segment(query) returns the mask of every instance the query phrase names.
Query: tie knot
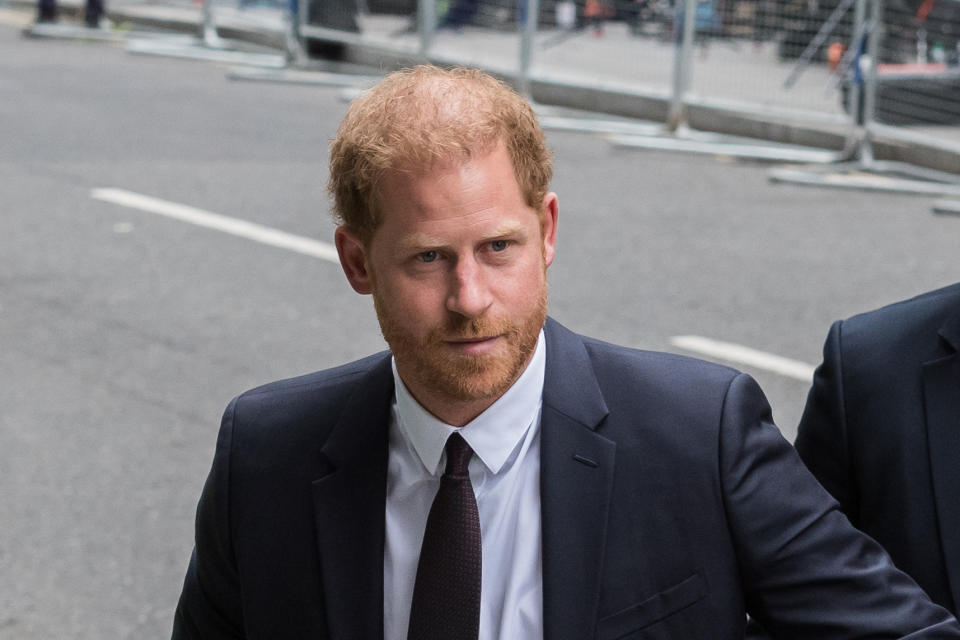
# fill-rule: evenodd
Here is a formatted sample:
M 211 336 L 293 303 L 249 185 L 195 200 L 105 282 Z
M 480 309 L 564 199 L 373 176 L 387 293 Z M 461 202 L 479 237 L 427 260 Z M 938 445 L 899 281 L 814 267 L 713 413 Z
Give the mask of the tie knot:
M 469 476 L 468 465 L 473 453 L 469 445 L 462 437 L 459 433 L 453 433 L 448 439 L 445 448 L 447 456 L 447 461 L 444 475 L 451 476 Z

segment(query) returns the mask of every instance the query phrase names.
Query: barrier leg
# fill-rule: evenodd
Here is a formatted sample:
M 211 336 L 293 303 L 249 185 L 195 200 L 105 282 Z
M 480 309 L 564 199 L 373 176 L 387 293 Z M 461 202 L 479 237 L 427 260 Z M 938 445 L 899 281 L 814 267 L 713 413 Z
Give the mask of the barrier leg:
M 527 98 L 531 98 L 531 74 L 533 41 L 538 28 L 539 8 L 539 0 L 520 0 L 525 2 L 525 19 L 521 20 L 520 74 L 519 78 L 520 90 Z
M 676 44 L 675 51 L 672 93 L 666 125 L 667 132 L 675 132 L 686 123 L 686 106 L 685 101 L 691 74 L 691 61 L 696 22 L 696 8 L 697 0 L 683 0 L 683 13 L 678 12 L 674 15 L 681 20 L 674 19 L 674 37 Z M 678 21 L 682 26 L 682 31 L 677 33 Z
M 436 27 L 436 7 L 435 0 L 418 0 L 417 7 L 417 17 L 420 42 L 420 55 L 425 58 L 429 57 L 433 42 L 433 39 Z
M 213 49 L 223 48 L 223 43 L 220 38 L 215 25 L 213 6 L 213 0 L 203 0 L 202 7 L 203 16 L 202 33 L 202 38 L 204 46 Z

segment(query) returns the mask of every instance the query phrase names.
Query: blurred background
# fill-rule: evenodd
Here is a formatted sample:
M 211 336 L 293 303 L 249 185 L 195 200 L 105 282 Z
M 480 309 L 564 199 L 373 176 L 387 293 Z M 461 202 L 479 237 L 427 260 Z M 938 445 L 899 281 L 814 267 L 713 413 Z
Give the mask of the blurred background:
M 701 356 L 740 368 L 760 380 L 784 436 L 791 440 L 831 321 L 960 280 L 960 0 L 590 0 L 302 0 L 293 4 L 253 0 L 107 0 L 106 6 L 63 0 L 52 7 L 19 0 L 0 0 L 0 623 L 0 639 L 166 638 L 193 541 L 192 520 L 223 410 L 230 398 L 255 385 L 339 364 L 384 348 L 369 299 L 352 293 L 331 251 L 333 226 L 326 191 L 328 145 L 351 98 L 390 69 L 423 61 L 476 65 L 496 73 L 532 98 L 554 151 L 560 218 L 558 257 L 550 271 L 550 313 L 573 330 L 625 345 Z

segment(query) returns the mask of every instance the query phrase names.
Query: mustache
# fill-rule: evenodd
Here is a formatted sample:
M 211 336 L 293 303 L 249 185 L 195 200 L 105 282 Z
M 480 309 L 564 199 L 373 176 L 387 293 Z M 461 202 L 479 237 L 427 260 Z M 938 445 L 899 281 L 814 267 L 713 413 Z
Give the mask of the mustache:
M 520 328 L 508 320 L 483 316 L 475 318 L 468 318 L 461 316 L 453 316 L 448 321 L 446 326 L 435 329 L 428 335 L 428 340 L 433 341 L 460 340 L 470 340 L 502 335 L 507 336 L 520 334 Z

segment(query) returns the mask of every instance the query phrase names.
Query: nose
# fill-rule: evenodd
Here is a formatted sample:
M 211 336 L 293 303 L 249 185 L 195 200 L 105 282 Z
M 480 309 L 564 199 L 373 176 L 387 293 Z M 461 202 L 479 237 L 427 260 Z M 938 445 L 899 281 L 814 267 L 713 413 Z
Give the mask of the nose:
M 491 304 L 492 298 L 483 268 L 472 258 L 465 258 L 457 261 L 456 267 L 452 270 L 447 301 L 448 310 L 468 318 L 474 318 L 483 314 Z

